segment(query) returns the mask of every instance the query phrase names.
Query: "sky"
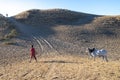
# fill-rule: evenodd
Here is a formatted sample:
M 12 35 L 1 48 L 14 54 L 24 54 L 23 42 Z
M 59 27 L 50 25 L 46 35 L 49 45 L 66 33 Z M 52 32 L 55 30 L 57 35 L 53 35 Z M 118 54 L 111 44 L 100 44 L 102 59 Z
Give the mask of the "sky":
M 5 16 L 7 14 L 9 15 L 7 16 L 12 16 L 27 10 L 34 9 L 53 9 L 57 8 L 62 9 L 66 9 L 74 11 L 87 13 L 101 15 L 120 15 L 120 0 L 0 0 L 0 14 L 3 14 Z

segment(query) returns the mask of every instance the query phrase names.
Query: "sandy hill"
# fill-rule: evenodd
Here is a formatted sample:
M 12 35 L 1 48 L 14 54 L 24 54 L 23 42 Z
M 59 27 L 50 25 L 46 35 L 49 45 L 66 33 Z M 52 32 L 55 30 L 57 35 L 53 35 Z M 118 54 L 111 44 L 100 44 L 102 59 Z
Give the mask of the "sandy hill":
M 73 43 L 71 46 L 73 45 L 77 45 L 81 48 L 78 49 L 89 47 L 95 47 L 99 49 L 103 48 L 107 49 L 109 53 L 117 57 L 116 59 L 119 59 L 120 56 L 116 55 L 119 54 L 120 32 L 120 16 L 104 16 L 88 14 L 78 12 L 62 9 L 58 9 L 42 10 L 34 9 L 32 10 L 28 10 L 14 16 L 13 16 L 17 21 L 30 25 L 39 27 L 40 32 L 42 37 L 47 37 L 45 38 L 52 37 L 58 39 L 64 42 Z M 55 43 L 55 41 L 49 40 L 54 46 L 56 46 L 56 45 L 53 44 L 57 44 L 58 42 Z M 58 45 L 57 48 L 57 49 L 65 49 L 65 47 L 63 48 L 62 47 L 58 48 Z M 70 48 L 66 48 L 67 49 L 72 49 Z M 77 49 L 73 50 L 76 51 L 76 50 Z M 59 46 L 61 45 L 60 43 Z M 71 50 L 67 50 L 69 51 Z
M 87 16 L 90 16 L 88 14 L 77 12 L 64 9 L 51 9 L 45 10 L 33 9 L 31 10 L 25 11 L 14 16 L 16 19 L 27 24 L 31 24 L 35 26 L 45 25 L 49 25 L 64 24 L 72 24 L 77 21 L 81 19 L 81 20 L 85 18 L 87 18 Z M 90 15 L 91 17 L 93 16 L 91 15 Z
M 105 36 L 106 37 L 115 37 L 119 38 L 119 34 L 120 16 L 103 16 L 88 14 L 72 11 L 64 9 L 54 9 L 42 10 L 35 9 L 31 10 L 25 11 L 21 13 L 14 16 L 13 17 L 17 20 L 21 22 L 29 25 L 38 26 L 40 27 L 41 31 L 43 31 L 43 33 L 46 33 L 47 30 L 48 35 L 47 33 L 48 37 L 50 34 L 60 36 L 60 38 L 65 39 L 66 39 L 65 37 L 76 40 L 83 39 L 81 40 L 85 39 L 85 41 L 88 41 L 92 39 L 92 40 L 96 38 Z M 85 38 L 89 38 L 88 40 Z M 69 40 L 68 38 L 67 40 Z M 48 27 L 45 27 L 46 26 Z

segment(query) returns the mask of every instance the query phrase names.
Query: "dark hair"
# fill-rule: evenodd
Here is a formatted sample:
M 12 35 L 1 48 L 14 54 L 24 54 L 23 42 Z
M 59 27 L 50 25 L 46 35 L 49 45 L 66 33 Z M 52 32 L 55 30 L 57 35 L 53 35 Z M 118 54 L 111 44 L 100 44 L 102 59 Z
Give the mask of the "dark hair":
M 30 46 L 33 47 L 33 45 Z

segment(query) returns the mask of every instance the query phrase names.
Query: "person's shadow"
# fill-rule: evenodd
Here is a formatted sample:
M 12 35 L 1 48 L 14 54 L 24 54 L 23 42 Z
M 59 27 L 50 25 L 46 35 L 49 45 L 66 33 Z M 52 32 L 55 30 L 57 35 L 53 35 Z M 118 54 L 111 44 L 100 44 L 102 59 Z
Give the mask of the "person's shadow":
M 80 63 L 78 62 L 73 62 L 69 61 L 57 60 L 53 60 L 49 61 L 41 61 L 44 63 Z

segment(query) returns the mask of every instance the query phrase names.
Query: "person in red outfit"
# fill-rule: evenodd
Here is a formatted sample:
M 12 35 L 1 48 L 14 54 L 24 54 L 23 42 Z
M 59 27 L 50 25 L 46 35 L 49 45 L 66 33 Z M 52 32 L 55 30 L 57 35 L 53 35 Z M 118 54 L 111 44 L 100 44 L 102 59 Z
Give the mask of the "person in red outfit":
M 36 61 L 37 63 L 36 53 L 35 48 L 33 46 L 32 44 L 30 51 L 30 63 L 33 57 Z

